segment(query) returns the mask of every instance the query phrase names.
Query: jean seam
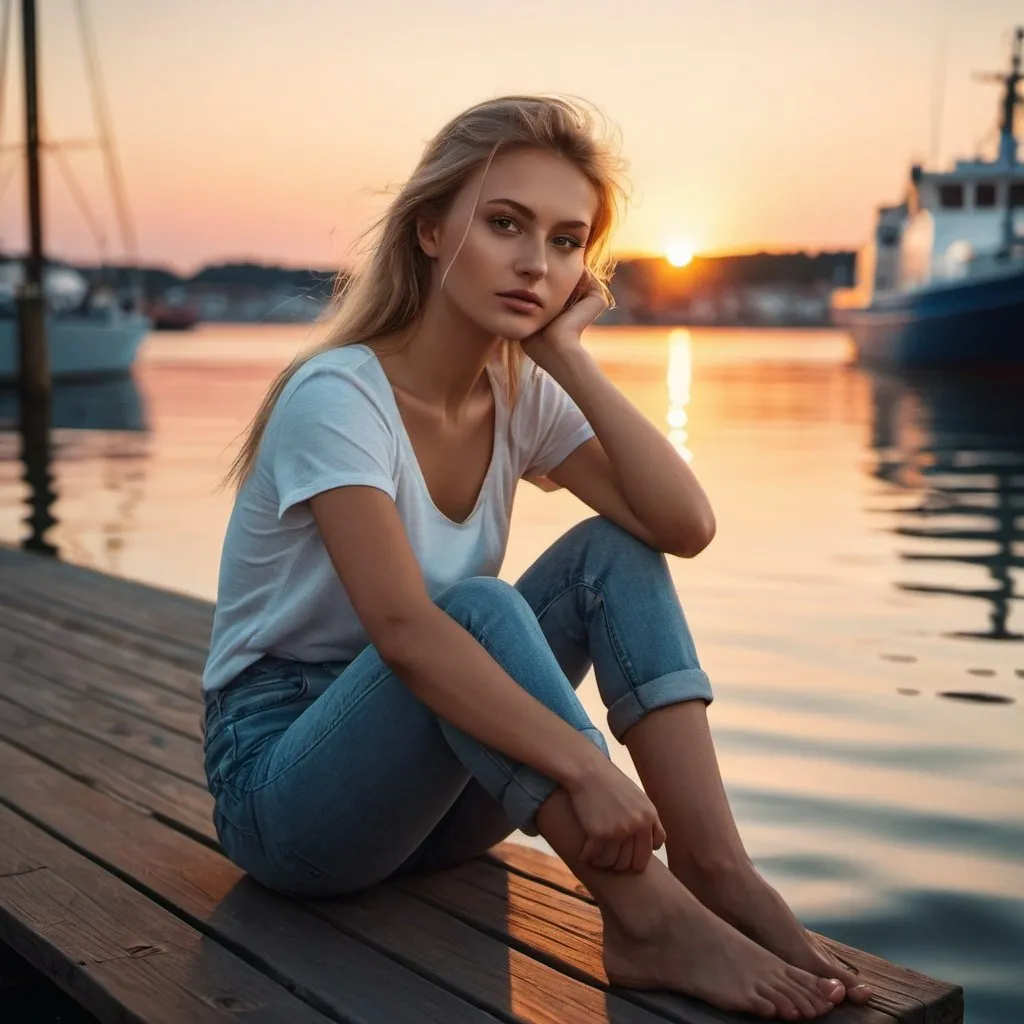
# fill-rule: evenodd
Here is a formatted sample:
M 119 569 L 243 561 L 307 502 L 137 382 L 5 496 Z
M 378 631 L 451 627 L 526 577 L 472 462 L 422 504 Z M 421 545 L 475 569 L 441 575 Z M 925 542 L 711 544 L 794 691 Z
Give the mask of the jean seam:
M 595 578 L 582 576 L 573 578 L 546 603 L 537 614 L 538 621 L 546 614 L 553 604 L 578 586 L 588 589 L 598 597 L 607 634 L 618 664 L 632 691 L 636 691 L 641 684 L 618 634 L 612 625 L 604 598 L 604 586 L 602 581 Z
M 538 621 L 545 615 L 552 605 L 578 586 L 582 586 L 600 596 L 602 592 L 601 581 L 584 575 L 579 577 L 570 577 L 568 581 L 564 582 L 562 588 L 555 593 L 535 614 Z

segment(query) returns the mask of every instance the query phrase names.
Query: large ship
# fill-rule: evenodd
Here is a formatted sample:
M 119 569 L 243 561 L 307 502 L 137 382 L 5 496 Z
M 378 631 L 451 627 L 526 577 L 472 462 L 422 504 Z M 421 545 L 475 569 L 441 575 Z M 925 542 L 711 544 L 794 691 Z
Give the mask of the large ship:
M 894 366 L 991 365 L 1024 364 L 1024 164 L 1019 159 L 1014 115 L 1023 101 L 1016 90 L 1020 80 L 1024 27 L 1015 31 L 1009 72 L 989 76 L 1003 85 L 998 152 L 993 160 L 958 160 L 951 170 L 929 170 L 913 164 L 904 201 L 897 205 L 879 207 L 874 237 L 858 254 L 855 287 L 835 292 L 832 305 L 833 322 L 850 330 L 861 362 Z

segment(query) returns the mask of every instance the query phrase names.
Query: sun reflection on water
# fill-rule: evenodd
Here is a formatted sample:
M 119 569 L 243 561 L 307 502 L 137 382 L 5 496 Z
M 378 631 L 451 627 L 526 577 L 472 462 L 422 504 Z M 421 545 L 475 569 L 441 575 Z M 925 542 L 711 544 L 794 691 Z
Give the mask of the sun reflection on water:
M 691 332 L 684 327 L 670 331 L 668 339 L 668 364 L 667 381 L 669 402 L 666 420 L 669 428 L 668 438 L 676 450 L 688 463 L 692 461 L 693 454 L 688 445 L 688 407 L 692 392 L 693 357 Z

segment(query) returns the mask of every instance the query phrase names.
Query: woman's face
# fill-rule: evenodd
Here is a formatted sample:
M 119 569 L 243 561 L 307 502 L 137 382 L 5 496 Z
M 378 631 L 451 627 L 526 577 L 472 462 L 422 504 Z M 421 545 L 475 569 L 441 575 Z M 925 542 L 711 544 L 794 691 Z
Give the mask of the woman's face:
M 490 165 L 480 191 L 481 170 L 464 185 L 444 220 L 432 232 L 421 228 L 420 241 L 428 255 L 436 257 L 435 272 L 438 283 L 446 272 L 444 294 L 470 319 L 490 334 L 519 341 L 545 326 L 560 313 L 584 273 L 584 255 L 599 198 L 589 181 L 570 161 L 546 151 L 525 149 L 498 155 Z M 502 292 L 531 291 L 537 301 L 513 301 L 500 296 Z

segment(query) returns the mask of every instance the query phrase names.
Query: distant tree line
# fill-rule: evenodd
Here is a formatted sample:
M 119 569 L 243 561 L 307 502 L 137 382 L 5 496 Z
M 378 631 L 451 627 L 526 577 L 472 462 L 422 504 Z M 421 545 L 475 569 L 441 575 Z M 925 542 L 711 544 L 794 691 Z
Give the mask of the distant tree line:
M 686 293 L 696 289 L 776 283 L 808 284 L 829 282 L 837 286 L 852 282 L 855 254 L 847 251 L 813 253 L 770 253 L 718 256 L 697 256 L 685 267 L 675 268 L 659 257 L 622 259 L 618 264 L 619 272 L 634 284 L 659 282 L 661 286 Z M 337 274 L 333 269 L 299 268 L 249 262 L 209 264 L 192 276 L 182 276 L 164 267 L 136 267 L 120 265 L 72 265 L 91 281 L 105 280 L 120 288 L 140 282 L 147 297 L 155 298 L 171 287 L 195 283 L 251 286 L 266 289 L 281 289 L 305 293 L 324 302 L 330 299 Z
M 172 287 L 193 284 L 228 285 L 244 285 L 267 290 L 285 290 L 307 294 L 326 303 L 331 297 L 337 275 L 337 270 L 297 268 L 247 262 L 207 265 L 194 275 L 182 276 L 164 267 L 141 267 L 121 265 L 72 265 L 92 282 L 106 281 L 117 288 L 128 288 L 139 282 L 147 298 L 156 298 Z

